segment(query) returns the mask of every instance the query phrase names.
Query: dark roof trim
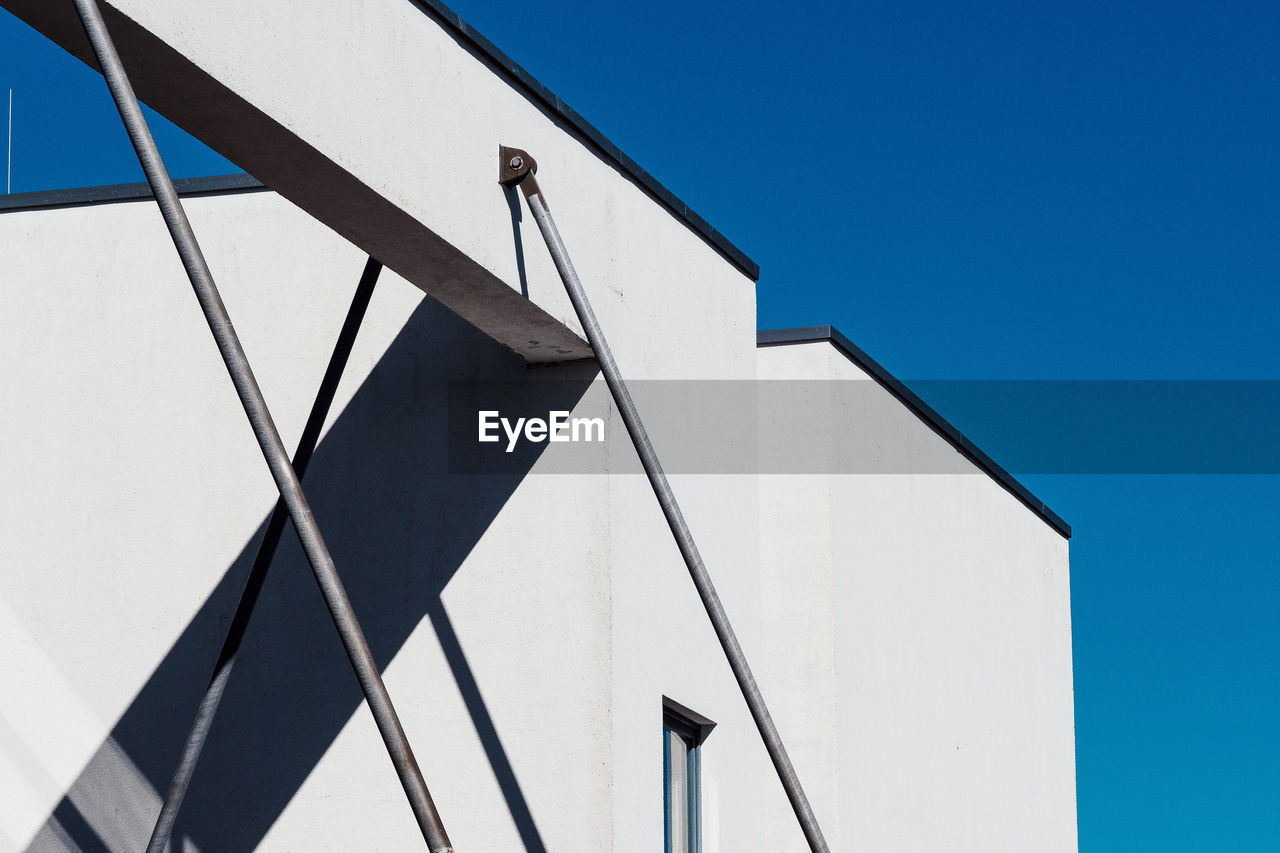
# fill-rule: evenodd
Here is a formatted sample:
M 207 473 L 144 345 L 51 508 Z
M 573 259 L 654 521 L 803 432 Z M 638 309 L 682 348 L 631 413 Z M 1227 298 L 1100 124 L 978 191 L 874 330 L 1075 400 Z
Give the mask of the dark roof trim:
M 1071 538 L 1071 527 L 1015 478 L 975 445 L 939 414 L 877 362 L 830 325 L 773 330 L 761 330 L 757 332 L 757 345 L 761 347 L 816 342 L 829 342 L 869 374 L 964 455 L 1066 538 Z
M 451 32 L 492 66 L 495 71 L 537 104 L 542 106 L 657 202 L 666 208 L 727 260 L 754 281 L 759 280 L 759 266 L 717 230 L 609 140 L 597 129 L 439 0 L 409 0 L 416 6 Z M 151 197 L 144 183 L 0 196 L 0 211 L 130 200 Z M 248 176 L 239 176 L 243 185 L 227 185 L 234 175 L 176 181 L 181 192 L 191 194 L 237 190 L 260 189 L 262 185 Z M 209 181 L 209 189 L 184 188 L 184 184 L 196 184 Z
M 153 195 L 150 186 L 144 182 L 0 195 L 0 211 L 16 211 L 46 208 L 67 207 L 102 203 L 151 199 Z M 262 183 L 248 175 L 240 174 L 179 179 L 173 183 L 181 196 L 194 196 L 259 191 L 267 189 Z
M 609 140 L 603 134 L 486 38 L 472 28 L 447 6 L 437 0 L 409 0 L 449 29 L 491 63 L 500 74 L 560 119 L 652 197 L 685 223 L 706 242 L 754 281 L 759 280 L 759 266 L 706 221 Z M 517 139 L 507 144 L 519 144 Z

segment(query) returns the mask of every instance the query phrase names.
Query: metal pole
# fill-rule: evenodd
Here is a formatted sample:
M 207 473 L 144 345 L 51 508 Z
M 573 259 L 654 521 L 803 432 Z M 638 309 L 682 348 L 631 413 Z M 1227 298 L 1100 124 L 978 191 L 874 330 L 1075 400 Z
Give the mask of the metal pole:
M 194 772 L 237 659 L 238 653 L 289 517 L 286 504 L 281 498 L 276 503 L 229 627 L 207 688 L 199 704 L 194 721 L 168 789 L 147 848 L 147 853 L 164 853 Z M 303 478 L 317 444 L 382 267 L 375 259 L 369 257 L 294 455 L 292 465 L 299 478 Z
M 267 406 L 161 157 L 95 0 L 74 0 L 75 6 L 196 295 L 306 555 L 424 837 L 432 853 L 451 853 L 451 846 L 374 659 Z
M 500 182 L 521 187 L 599 364 L 604 377 L 719 640 L 811 850 L 815 853 L 830 851 L 716 591 L 610 349 L 567 252 L 535 178 L 536 162 L 524 151 L 500 148 Z

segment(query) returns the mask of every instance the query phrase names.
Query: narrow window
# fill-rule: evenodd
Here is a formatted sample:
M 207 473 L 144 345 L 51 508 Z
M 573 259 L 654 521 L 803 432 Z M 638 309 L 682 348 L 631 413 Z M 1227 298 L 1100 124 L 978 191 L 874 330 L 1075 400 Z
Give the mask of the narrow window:
M 664 698 L 663 729 L 664 818 L 665 853 L 699 853 L 701 846 L 700 781 L 700 746 L 715 724 Z

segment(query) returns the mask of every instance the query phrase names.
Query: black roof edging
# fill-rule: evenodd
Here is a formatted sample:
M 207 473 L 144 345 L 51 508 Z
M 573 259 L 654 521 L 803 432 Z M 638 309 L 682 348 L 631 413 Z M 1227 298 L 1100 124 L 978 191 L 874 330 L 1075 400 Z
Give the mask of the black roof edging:
M 757 347 L 816 342 L 829 342 L 868 373 L 958 450 L 1065 538 L 1070 539 L 1072 534 L 1070 525 L 986 454 L 904 384 L 831 325 L 757 331 Z
M 759 266 L 728 239 L 607 138 L 602 133 L 485 37 L 476 31 L 451 9 L 439 0 L 409 0 L 420 10 L 443 25 L 487 61 L 515 87 L 549 111 L 655 200 L 683 222 L 723 257 L 755 282 L 759 281 Z M 0 196 L 0 211 L 129 200 L 150 197 L 150 190 L 135 190 L 146 184 L 127 184 L 91 188 Z M 264 185 L 244 175 L 248 182 L 242 186 L 216 185 L 207 190 L 182 189 L 182 181 L 175 181 L 181 192 L 192 194 L 228 191 L 234 189 L 258 189 Z M 225 180 L 227 176 L 188 180 L 217 182 Z
M 450 8 L 438 0 L 409 0 L 424 12 L 440 22 L 494 65 L 510 82 L 563 121 L 624 174 L 636 182 L 643 190 L 685 223 L 706 242 L 753 281 L 759 281 L 759 266 L 715 228 L 678 198 L 661 183 L 623 152 L 583 117 L 565 103 L 495 45 L 471 27 Z
M 0 195 L 0 212 L 76 206 L 103 203 L 152 199 L 153 194 L 147 182 L 131 183 Z M 173 183 L 181 196 L 215 195 L 266 190 L 266 186 L 246 173 L 228 175 L 177 179 Z

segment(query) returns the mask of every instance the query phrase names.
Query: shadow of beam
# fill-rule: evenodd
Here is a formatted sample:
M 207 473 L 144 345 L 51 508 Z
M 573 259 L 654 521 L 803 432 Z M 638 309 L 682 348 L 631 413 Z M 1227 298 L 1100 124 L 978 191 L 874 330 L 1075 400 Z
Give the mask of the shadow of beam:
M 526 851 L 546 849 L 440 596 L 538 456 L 529 454 L 508 474 L 450 475 L 447 454 L 448 382 L 456 379 L 535 382 L 523 361 L 430 299 L 425 297 L 317 449 L 305 487 L 380 669 L 385 669 L 424 617 L 429 617 Z M 205 850 L 246 851 L 255 849 L 364 700 L 294 535 L 286 533 L 244 642 L 244 647 L 173 834 Z M 28 850 L 143 850 L 164 788 L 178 760 L 193 715 L 265 527 L 265 522 L 237 557 L 32 842 Z M 571 409 L 588 387 L 589 377 L 569 382 L 546 382 L 547 409 Z
M 526 850 L 530 853 L 546 853 L 546 848 L 537 829 L 533 816 L 524 797 L 493 720 L 483 699 L 480 690 L 457 635 L 441 600 L 437 599 L 429 608 L 428 615 L 454 678 L 481 742 L 491 769 L 503 795 Z

